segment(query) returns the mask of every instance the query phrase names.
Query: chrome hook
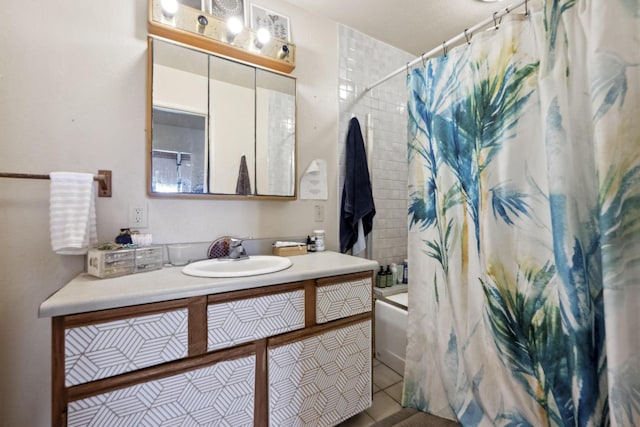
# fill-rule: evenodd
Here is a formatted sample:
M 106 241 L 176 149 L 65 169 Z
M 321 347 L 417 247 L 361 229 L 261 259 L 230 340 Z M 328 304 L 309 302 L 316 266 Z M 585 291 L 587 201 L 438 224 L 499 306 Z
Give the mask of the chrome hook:
M 464 30 L 464 34 L 467 44 L 471 45 L 471 38 L 473 34 L 472 33 L 468 33 L 468 28 Z

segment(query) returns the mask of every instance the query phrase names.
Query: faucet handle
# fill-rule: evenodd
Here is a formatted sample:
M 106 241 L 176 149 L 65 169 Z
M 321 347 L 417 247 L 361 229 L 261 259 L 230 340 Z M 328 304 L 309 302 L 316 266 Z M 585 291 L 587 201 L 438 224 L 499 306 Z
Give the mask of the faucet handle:
M 229 241 L 229 243 L 230 247 L 235 248 L 239 246 L 242 246 L 243 240 L 244 239 L 231 237 Z

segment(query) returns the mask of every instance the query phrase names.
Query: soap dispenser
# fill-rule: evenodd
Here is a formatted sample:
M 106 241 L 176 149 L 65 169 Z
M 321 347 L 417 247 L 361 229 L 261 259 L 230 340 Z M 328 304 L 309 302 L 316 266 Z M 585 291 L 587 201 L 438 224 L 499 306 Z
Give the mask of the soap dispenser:
M 383 266 L 380 266 L 379 272 L 377 273 L 375 286 L 379 288 L 384 288 L 386 285 L 385 278 L 386 278 L 384 274 Z
M 385 277 L 385 285 L 386 287 L 390 287 L 393 285 L 392 278 L 392 273 L 388 264 L 385 273 L 384 272 Z

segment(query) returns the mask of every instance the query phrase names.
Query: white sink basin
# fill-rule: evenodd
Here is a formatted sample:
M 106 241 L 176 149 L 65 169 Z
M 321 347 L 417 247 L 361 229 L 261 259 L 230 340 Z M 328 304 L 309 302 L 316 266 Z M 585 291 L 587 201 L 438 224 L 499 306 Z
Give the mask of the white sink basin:
M 276 272 L 289 268 L 292 264 L 291 259 L 283 257 L 255 255 L 257 256 L 251 256 L 247 259 L 235 260 L 226 260 L 210 259 L 189 264 L 182 269 L 182 273 L 190 276 L 220 278 L 242 277 L 258 275 Z

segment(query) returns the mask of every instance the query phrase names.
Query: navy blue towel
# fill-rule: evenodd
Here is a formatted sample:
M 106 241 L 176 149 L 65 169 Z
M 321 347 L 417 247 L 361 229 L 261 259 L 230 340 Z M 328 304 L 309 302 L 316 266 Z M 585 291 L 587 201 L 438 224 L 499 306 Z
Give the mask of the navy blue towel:
M 243 154 L 241 157 L 239 171 L 236 188 L 236 194 L 241 195 L 251 195 L 251 186 L 249 174 L 247 165 L 246 160 L 246 156 Z
M 342 196 L 340 226 L 340 251 L 344 253 L 353 247 L 358 238 L 358 222 L 362 219 L 365 237 L 372 229 L 373 219 L 376 214 L 367 162 L 365 147 L 359 123 L 356 117 L 350 120 L 346 141 L 346 171 Z

